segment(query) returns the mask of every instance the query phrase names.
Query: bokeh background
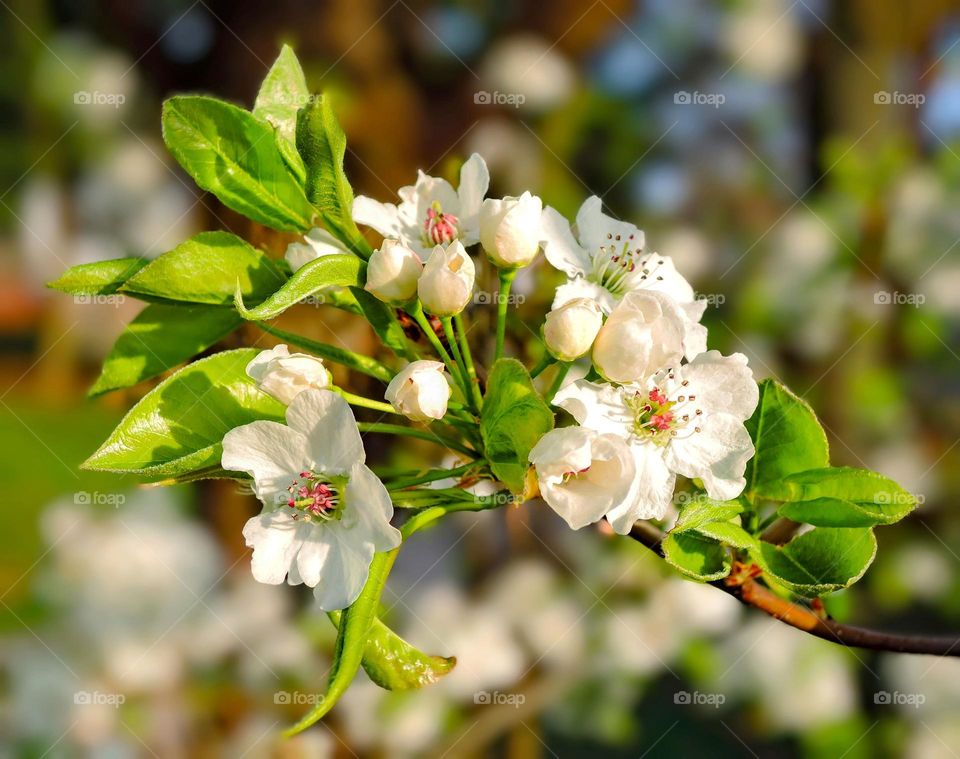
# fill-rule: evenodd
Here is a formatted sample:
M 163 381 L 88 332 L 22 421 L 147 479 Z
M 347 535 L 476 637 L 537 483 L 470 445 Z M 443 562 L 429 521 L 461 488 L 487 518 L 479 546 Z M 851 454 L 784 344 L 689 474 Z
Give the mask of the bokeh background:
M 645 227 L 649 246 L 669 255 L 712 305 L 706 316 L 714 349 L 746 352 L 758 377 L 776 375 L 813 403 L 829 432 L 834 463 L 875 468 L 917 493 L 924 505 L 901 526 L 879 529 L 880 555 L 862 583 L 828 601 L 835 617 L 888 629 L 943 634 L 960 631 L 960 212 L 960 7 L 946 0 L 725 0 L 501 2 L 386 0 L 244 3 L 209 0 L 0 0 L 0 478 L 0 757 L 626 756 L 947 757 L 960 755 L 960 663 L 844 650 L 744 610 L 721 593 L 677 579 L 635 544 L 589 530 L 571 533 L 542 505 L 451 519 L 402 555 L 385 597 L 389 622 L 425 650 L 459 656 L 456 673 L 424 692 L 388 695 L 362 675 L 324 725 L 285 745 L 276 737 L 322 686 L 334 635 L 303 590 L 254 584 L 239 529 L 257 506 L 228 482 L 139 491 L 131 481 L 77 470 L 146 386 L 87 401 L 100 362 L 138 304 L 120 297 L 76 299 L 43 288 L 69 265 L 125 255 L 158 255 L 201 229 L 229 228 L 280 254 L 288 240 L 251 225 L 197 190 L 165 153 L 159 130 L 160 103 L 174 91 L 207 91 L 249 106 L 282 41 L 295 45 L 313 88 L 332 94 L 349 137 L 348 172 L 357 191 L 386 201 L 421 168 L 449 177 L 472 150 L 487 157 L 495 196 L 530 189 L 571 216 L 588 194 L 601 195 L 610 213 Z M 333 333 L 361 351 L 377 349 L 365 326 L 331 310 L 302 305 L 285 324 L 324 340 Z M 518 321 L 537 326 L 557 278 L 542 261 L 520 279 Z M 393 451 L 370 439 L 370 456 L 380 467 L 440 464 L 430 446 Z M 533 358 L 540 349 L 533 334 L 509 349 Z M 273 344 L 251 327 L 234 344 Z M 473 319 L 489 320 L 489 305 L 476 304 Z

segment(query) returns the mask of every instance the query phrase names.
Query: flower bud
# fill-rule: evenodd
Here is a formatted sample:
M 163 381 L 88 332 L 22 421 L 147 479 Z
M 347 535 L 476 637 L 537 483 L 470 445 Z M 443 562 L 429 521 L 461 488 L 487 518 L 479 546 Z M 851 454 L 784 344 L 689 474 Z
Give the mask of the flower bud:
M 589 298 L 576 298 L 552 310 L 546 316 L 543 333 L 548 350 L 558 360 L 567 362 L 575 360 L 589 351 L 603 323 L 602 311 L 596 301 Z
M 452 391 L 444 371 L 444 363 L 426 360 L 419 360 L 411 363 L 395 376 L 388 385 L 384 398 L 400 413 L 415 421 L 424 422 L 441 419 L 446 413 L 448 401 Z
M 314 227 L 304 237 L 304 242 L 295 242 L 288 245 L 284 256 L 292 271 L 296 271 L 303 266 L 318 258 L 329 255 L 344 254 L 349 252 L 339 240 L 322 228 Z
M 301 353 L 290 354 L 288 347 L 281 344 L 270 350 L 261 351 L 246 367 L 246 372 L 257 384 L 261 389 L 288 406 L 301 391 L 312 388 L 321 389 L 329 386 L 330 382 L 329 374 L 321 359 L 313 356 Z
M 483 201 L 479 217 L 481 243 L 489 259 L 499 268 L 516 268 L 528 265 L 535 257 L 539 249 L 541 235 L 540 230 L 540 218 L 542 210 L 542 203 L 540 198 L 525 191 L 520 197 L 489 198 Z
M 475 277 L 475 265 L 460 241 L 455 241 L 446 247 L 437 245 L 431 253 L 419 278 L 417 287 L 419 298 L 425 311 L 440 317 L 452 316 L 462 311 L 471 298 Z
M 396 305 L 412 299 L 416 294 L 418 280 L 423 269 L 423 263 L 417 254 L 397 240 L 386 239 L 378 250 L 374 251 L 368 262 L 365 289 L 382 301 Z
M 659 370 L 678 364 L 683 354 L 684 317 L 677 304 L 668 296 L 654 291 L 640 290 L 626 294 L 615 308 L 599 331 L 594 342 L 592 356 L 594 367 L 609 381 L 622 383 L 641 382 Z

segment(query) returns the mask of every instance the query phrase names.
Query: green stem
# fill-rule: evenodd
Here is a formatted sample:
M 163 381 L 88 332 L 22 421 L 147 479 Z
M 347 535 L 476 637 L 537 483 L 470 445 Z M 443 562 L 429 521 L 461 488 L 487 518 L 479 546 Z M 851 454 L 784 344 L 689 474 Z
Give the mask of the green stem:
M 404 541 L 416 532 L 450 513 L 469 511 L 480 511 L 494 509 L 511 502 L 511 496 L 505 492 L 501 492 L 485 497 L 477 497 L 470 501 L 456 501 L 446 504 L 430 506 L 416 513 L 405 522 L 400 529 Z
M 506 324 L 510 291 L 517 272 L 517 269 L 499 269 L 499 281 L 500 285 L 498 293 L 496 339 L 496 345 L 494 359 L 495 361 L 502 357 L 503 354 Z
M 406 311 L 420 327 L 437 354 L 442 360 L 456 383 L 466 395 L 468 391 L 459 372 L 459 368 L 453 360 L 440 341 L 422 308 L 418 300 Z
M 404 436 L 429 441 L 474 458 L 479 454 L 464 444 L 449 437 L 435 432 L 431 430 L 427 430 L 386 423 L 371 423 L 359 422 L 358 426 L 361 432 L 366 432 Z
M 472 383 L 466 368 L 465 362 L 456 338 L 451 317 L 441 318 L 441 322 L 447 342 L 452 352 L 458 368 L 459 368 L 461 381 L 465 394 L 465 398 L 472 408 L 474 403 L 474 399 L 469 389 Z
M 560 388 L 572 364 L 568 362 L 558 362 L 558 366 L 556 374 L 544 397 L 549 404 L 556 394 Z
M 410 477 L 406 479 L 396 481 L 387 485 L 388 490 L 392 491 L 406 488 L 447 478 L 456 478 L 467 473 L 472 470 L 477 468 L 478 464 L 475 461 L 455 468 L 431 470 L 422 475 Z
M 321 358 L 341 364 L 349 368 L 372 377 L 385 383 L 389 383 L 395 372 L 383 364 L 369 357 L 357 354 L 351 351 L 333 346 L 273 327 L 262 322 L 258 322 L 257 326 L 262 330 L 290 344 L 304 349 Z
M 331 389 L 338 393 L 351 405 L 361 407 L 393 414 L 400 414 L 390 404 L 355 395 L 337 387 L 331 387 Z
M 530 375 L 533 380 L 540 375 L 543 371 L 557 361 L 549 352 L 545 352 L 541 359 L 531 371 Z
M 471 391 L 475 406 L 478 411 L 482 408 L 483 399 L 480 391 L 479 382 L 467 337 L 467 331 L 464 326 L 464 322 L 460 313 L 453 317 L 456 329 L 459 335 L 459 342 L 463 358 L 465 363 Z

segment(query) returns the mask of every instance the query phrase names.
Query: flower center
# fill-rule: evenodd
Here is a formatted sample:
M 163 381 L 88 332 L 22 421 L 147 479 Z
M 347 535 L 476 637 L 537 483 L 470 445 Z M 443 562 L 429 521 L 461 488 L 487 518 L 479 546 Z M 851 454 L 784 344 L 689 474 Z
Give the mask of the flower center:
M 625 238 L 618 234 L 607 233 L 607 244 L 602 245 L 592 256 L 592 269 L 587 278 L 603 287 L 616 297 L 620 296 L 641 286 L 644 281 L 652 278 L 663 279 L 656 271 L 665 262 L 654 253 L 644 254 L 642 244 L 638 244 L 633 233 Z
M 680 431 L 688 429 L 690 420 L 702 416 L 702 409 L 695 407 L 696 396 L 685 392 L 689 381 L 684 380 L 676 388 L 676 394 L 672 399 L 662 385 L 655 386 L 646 394 L 636 390 L 632 395 L 625 393 L 624 404 L 632 415 L 631 432 L 637 437 L 665 447 Z M 701 432 L 700 426 L 693 426 L 692 434 Z M 665 378 L 669 380 L 674 379 L 675 374 L 669 373 Z
M 335 478 L 309 471 L 303 471 L 287 489 L 288 493 L 287 506 L 299 512 L 293 516 L 296 520 L 301 513 L 306 521 L 327 521 L 340 518 L 342 509 L 341 493 L 345 485 L 345 478 Z
M 451 243 L 459 237 L 459 220 L 457 216 L 443 212 L 439 201 L 434 201 L 427 212 L 422 235 L 424 244 L 445 245 Z
M 590 465 L 580 470 L 571 470 L 563 473 L 562 478 L 562 484 L 567 485 L 570 481 L 579 479 L 583 475 L 590 471 Z

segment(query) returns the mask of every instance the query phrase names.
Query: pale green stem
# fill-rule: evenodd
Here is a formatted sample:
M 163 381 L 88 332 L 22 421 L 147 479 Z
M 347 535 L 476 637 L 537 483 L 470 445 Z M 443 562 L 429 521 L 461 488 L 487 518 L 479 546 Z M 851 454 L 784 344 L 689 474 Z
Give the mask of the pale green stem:
M 544 397 L 549 404 L 559 390 L 572 364 L 567 362 L 558 362 L 556 374 Z
M 459 333 L 459 342 L 466 369 L 470 384 L 470 388 L 475 405 L 478 411 L 482 408 L 483 399 L 480 391 L 479 382 L 472 356 L 463 319 L 461 314 L 458 314 L 453 317 L 457 332 Z
M 494 360 L 501 358 L 503 354 L 507 314 L 511 287 L 517 273 L 517 269 L 499 269 L 499 281 L 500 285 L 498 294 L 497 313 L 496 342 Z

